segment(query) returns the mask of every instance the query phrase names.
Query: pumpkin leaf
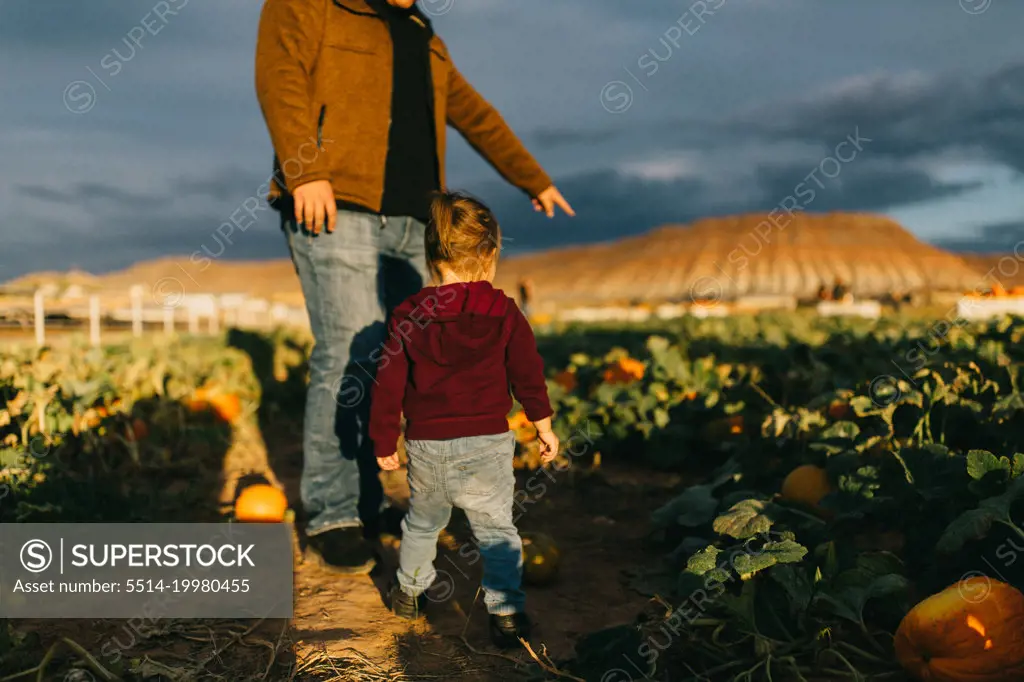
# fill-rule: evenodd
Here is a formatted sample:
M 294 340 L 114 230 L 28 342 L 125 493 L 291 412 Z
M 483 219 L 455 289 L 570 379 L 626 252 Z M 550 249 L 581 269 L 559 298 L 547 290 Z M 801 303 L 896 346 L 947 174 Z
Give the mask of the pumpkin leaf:
M 740 469 L 740 465 L 737 459 L 731 457 L 713 472 L 708 483 L 690 487 L 651 514 L 651 520 L 655 528 L 664 529 L 676 524 L 686 526 L 700 526 L 712 519 L 719 504 L 712 494 L 715 489 L 736 477 Z
M 1006 458 L 998 458 L 993 454 L 984 450 L 972 450 L 967 453 L 967 471 L 971 478 L 975 480 L 980 480 L 990 473 L 1000 471 L 1005 471 L 1008 475 L 1011 470 L 1010 461 Z
M 892 574 L 902 574 L 904 567 L 903 563 L 898 556 L 888 551 L 878 551 L 876 552 L 866 552 L 858 556 L 856 560 L 856 569 L 869 576 L 876 577 Z
M 574 675 L 588 679 L 600 679 L 609 669 L 618 670 L 631 655 L 635 658 L 639 647 L 643 647 L 646 641 L 644 634 L 634 625 L 621 625 L 587 634 L 580 638 L 575 646 L 575 658 L 566 666 Z M 640 663 L 646 670 L 637 668 L 647 678 L 655 673 L 655 660 L 644 658 Z
M 838 421 L 821 433 L 822 439 L 852 440 L 856 439 L 860 433 L 860 429 L 856 423 L 849 421 Z
M 904 576 L 896 574 L 890 574 L 877 577 L 872 581 L 864 591 L 863 600 L 861 604 L 861 609 L 871 599 L 890 596 L 901 592 L 905 590 L 909 587 L 909 581 Z
M 679 593 L 691 593 L 708 588 L 712 584 L 730 582 L 734 577 L 723 561 L 720 565 L 718 559 L 722 551 L 710 545 L 704 550 L 697 552 L 689 559 L 686 570 L 680 574 L 679 587 Z
M 860 623 L 860 613 L 848 603 L 851 599 L 849 595 L 845 594 L 838 596 L 826 593 L 817 593 L 813 599 L 813 603 L 819 606 L 823 604 L 826 611 L 832 614 L 854 623 Z
M 755 499 L 746 499 L 735 504 L 726 512 L 718 516 L 713 523 L 713 529 L 718 533 L 738 539 L 746 539 L 756 535 L 766 533 L 771 527 L 774 521 L 766 515 L 765 511 L 772 506 L 769 502 Z
M 781 564 L 771 568 L 767 574 L 784 589 L 788 597 L 791 608 L 791 613 L 800 613 L 806 611 L 812 600 L 814 593 L 814 586 L 806 571 L 802 567 L 789 564 Z
M 944 446 L 937 444 L 927 444 L 919 448 L 905 448 L 900 452 L 908 470 L 912 477 L 914 488 L 925 499 L 943 499 L 947 497 L 950 489 L 960 488 L 963 474 L 962 462 Z
M 909 586 L 909 581 L 901 575 L 895 574 L 890 574 L 876 577 L 865 585 L 861 586 L 852 585 L 841 588 L 832 593 L 823 593 L 819 595 L 820 600 L 830 607 L 831 612 L 838 616 L 855 623 L 863 623 L 863 610 L 867 603 L 872 599 L 890 596 L 905 591 Z
M 705 485 L 696 485 L 688 488 L 663 506 L 651 514 L 651 522 L 655 528 L 667 528 L 675 524 L 692 527 L 703 525 L 712 519 L 719 503 L 712 493 L 712 487 Z
M 1011 468 L 1011 477 L 1016 478 L 1024 474 L 1024 454 L 1017 453 L 1012 457 Z
M 708 547 L 695 553 L 687 562 L 687 572 L 697 575 L 704 575 L 718 567 L 717 558 L 721 554 L 721 550 L 713 546 Z
M 669 424 L 670 418 L 668 411 L 663 408 L 659 407 L 653 411 L 654 423 L 658 428 L 663 428 Z
M 1003 494 L 982 500 L 977 508 L 965 512 L 948 525 L 936 545 L 936 551 L 942 553 L 953 553 L 959 551 L 967 542 L 985 538 L 996 521 L 1010 521 L 1010 510 L 1014 502 L 1024 495 L 1024 477 L 1015 479 Z
M 0 448 L 0 468 L 5 468 L 9 467 L 13 468 L 18 466 L 22 463 L 25 453 L 19 448 Z
M 807 548 L 792 540 L 787 539 L 780 541 L 769 541 L 757 552 L 742 552 L 732 558 L 732 567 L 740 576 L 745 581 L 757 573 L 778 564 L 795 563 L 801 561 L 807 552 Z
M 862 466 L 855 471 L 838 478 L 838 489 L 845 493 L 870 499 L 874 497 L 876 491 L 881 488 L 881 472 L 877 466 Z

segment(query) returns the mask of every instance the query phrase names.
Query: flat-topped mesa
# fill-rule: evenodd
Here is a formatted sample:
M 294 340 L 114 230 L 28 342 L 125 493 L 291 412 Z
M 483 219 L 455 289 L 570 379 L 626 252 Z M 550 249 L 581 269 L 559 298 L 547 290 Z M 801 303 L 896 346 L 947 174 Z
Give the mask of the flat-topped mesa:
M 821 286 L 831 287 L 838 276 L 858 298 L 910 292 L 964 292 L 991 286 L 993 274 L 1007 288 L 1024 282 L 1024 269 L 1014 256 L 959 256 L 922 242 L 891 219 L 868 214 L 836 213 L 782 215 L 775 224 L 767 213 L 704 219 L 688 225 L 664 225 L 645 234 L 604 243 L 559 248 L 501 260 L 496 285 L 513 295 L 519 277 L 530 276 L 538 305 L 594 304 L 604 305 L 757 296 L 814 297 Z M 95 276 L 79 272 L 30 274 L 3 285 L 4 292 L 30 292 L 48 281 L 65 288 L 73 284 L 88 292 L 125 292 L 134 285 L 183 293 L 240 293 L 302 305 L 299 283 L 290 260 L 238 261 L 181 255 L 140 262 L 127 269 Z
M 751 214 L 699 220 L 689 225 L 670 225 L 657 228 L 645 234 L 605 243 L 559 249 L 502 260 L 496 284 L 510 293 L 523 275 L 533 280 L 537 300 L 603 303 L 624 300 L 655 301 L 683 301 L 695 299 L 734 299 L 739 296 L 774 295 L 812 298 L 821 286 L 832 287 L 838 278 L 858 297 L 882 296 L 893 293 L 972 290 L 980 284 L 980 275 L 955 255 L 920 241 L 892 219 L 876 215 L 847 213 L 785 215 Z

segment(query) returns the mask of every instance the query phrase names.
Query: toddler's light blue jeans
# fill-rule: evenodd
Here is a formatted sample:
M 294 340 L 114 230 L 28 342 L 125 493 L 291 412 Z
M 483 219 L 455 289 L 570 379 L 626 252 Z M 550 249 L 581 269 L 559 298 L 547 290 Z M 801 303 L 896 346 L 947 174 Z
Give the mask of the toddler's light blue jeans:
M 439 533 L 448 525 L 453 505 L 465 511 L 480 552 L 469 548 L 459 551 L 460 556 L 471 561 L 482 559 L 484 563 L 483 586 L 487 611 L 492 614 L 511 614 L 524 611 L 525 595 L 521 589 L 522 559 L 521 539 L 513 522 L 513 502 L 515 482 L 513 467 L 514 434 L 510 431 L 503 434 L 430 441 L 424 440 L 405 441 L 409 460 L 408 475 L 411 494 L 409 511 L 402 523 L 403 533 L 400 550 L 399 585 L 407 595 L 420 595 L 432 586 L 437 576 L 434 564 Z M 461 579 L 461 575 L 450 575 L 453 580 Z

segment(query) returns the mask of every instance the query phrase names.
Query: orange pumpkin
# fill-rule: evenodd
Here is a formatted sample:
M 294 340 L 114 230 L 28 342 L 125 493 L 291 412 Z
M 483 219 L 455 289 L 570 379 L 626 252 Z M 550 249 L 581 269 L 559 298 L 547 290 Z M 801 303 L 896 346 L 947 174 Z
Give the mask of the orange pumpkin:
M 510 430 L 517 430 L 523 427 L 530 425 L 530 421 L 526 416 L 524 411 L 519 411 L 512 416 L 507 418 L 508 424 Z
M 554 382 L 564 389 L 567 392 L 572 392 L 577 388 L 578 384 L 575 371 L 571 370 L 565 370 L 555 375 Z
M 642 379 L 645 372 L 645 366 L 643 362 L 629 357 L 623 357 L 605 370 L 603 377 L 604 383 L 615 384 L 625 384 Z
M 238 521 L 262 523 L 279 523 L 283 521 L 288 507 L 287 501 L 283 493 L 279 489 L 267 484 L 257 484 L 245 488 L 237 498 L 235 504 L 235 517 Z
M 784 480 L 781 487 L 781 496 L 783 500 L 807 506 L 822 514 L 827 513 L 820 505 L 821 500 L 834 490 L 824 469 L 814 465 L 802 465 L 791 471 Z
M 897 630 L 894 642 L 896 657 L 910 676 L 923 682 L 1014 682 L 1024 679 L 1024 594 L 1010 585 L 980 575 L 967 578 L 917 604 L 904 618 Z
M 223 393 L 212 387 L 201 387 L 196 390 L 192 398 L 187 404 L 190 411 L 195 412 L 213 411 L 221 421 L 232 423 L 241 415 L 242 409 L 240 399 L 235 393 Z
M 706 440 L 713 442 L 729 438 L 729 437 L 743 434 L 745 425 L 743 415 L 738 414 L 713 420 L 707 423 L 703 429 L 703 434 Z
M 830 404 L 828 408 L 828 414 L 830 418 L 837 420 L 842 420 L 848 417 L 850 413 L 850 408 L 848 404 L 840 401 L 835 401 Z
M 531 422 L 522 410 L 508 419 L 509 429 L 515 432 L 515 438 L 517 442 L 524 444 L 530 443 L 537 439 L 537 433 Z

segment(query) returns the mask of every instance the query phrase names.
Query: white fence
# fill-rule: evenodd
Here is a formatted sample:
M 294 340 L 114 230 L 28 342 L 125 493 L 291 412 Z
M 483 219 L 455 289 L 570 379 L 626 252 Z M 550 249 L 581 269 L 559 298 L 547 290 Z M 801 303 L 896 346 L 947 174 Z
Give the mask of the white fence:
M 165 335 L 174 335 L 182 325 L 191 334 L 207 333 L 216 334 L 225 326 L 244 328 L 268 329 L 280 326 L 309 327 L 309 320 L 305 308 L 248 296 L 244 294 L 197 294 L 183 295 L 163 306 L 145 305 L 143 287 L 133 286 L 127 293 L 111 292 L 72 297 L 54 297 L 51 291 L 44 289 L 37 290 L 33 297 L 31 317 L 36 343 L 41 346 L 46 344 L 48 314 L 59 314 L 65 318 L 87 326 L 90 342 L 94 346 L 101 345 L 103 328 L 112 324 L 129 326 L 133 337 L 141 337 L 148 326 L 157 326 Z
M 958 301 L 957 308 L 959 317 L 968 320 L 984 319 L 1006 315 L 1019 316 L 1024 316 L 1024 297 L 1012 297 L 986 298 L 965 296 Z
M 871 318 L 877 318 L 881 316 L 882 308 L 880 303 L 875 301 L 845 302 L 841 301 L 822 301 L 817 306 L 817 311 L 819 315 L 830 317 L 837 317 L 841 316 Z

